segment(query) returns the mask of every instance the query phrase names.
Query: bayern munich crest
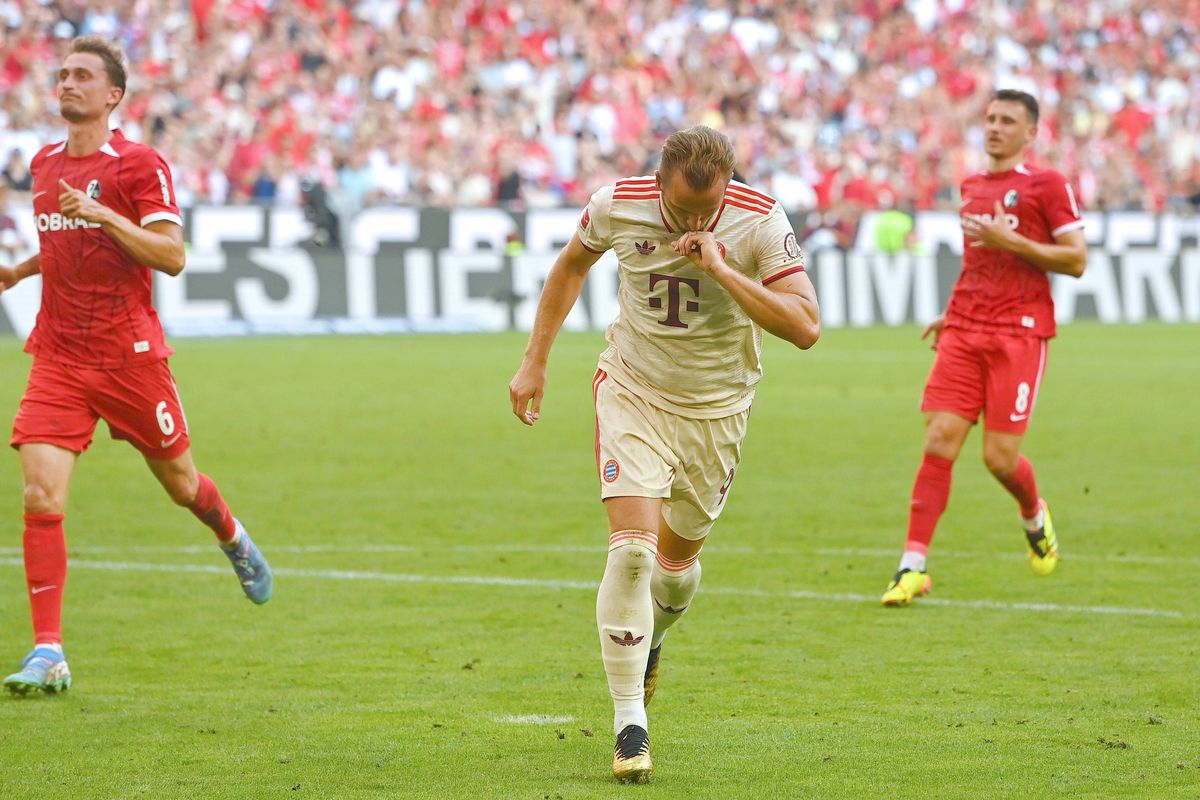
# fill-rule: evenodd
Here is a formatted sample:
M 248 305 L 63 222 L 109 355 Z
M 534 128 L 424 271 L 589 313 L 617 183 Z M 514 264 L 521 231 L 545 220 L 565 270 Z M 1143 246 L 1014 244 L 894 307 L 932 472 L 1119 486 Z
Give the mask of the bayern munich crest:
M 607 483 L 613 483 L 619 475 L 620 471 L 618 462 L 614 459 L 610 459 L 603 465 L 602 474 L 603 480 Z

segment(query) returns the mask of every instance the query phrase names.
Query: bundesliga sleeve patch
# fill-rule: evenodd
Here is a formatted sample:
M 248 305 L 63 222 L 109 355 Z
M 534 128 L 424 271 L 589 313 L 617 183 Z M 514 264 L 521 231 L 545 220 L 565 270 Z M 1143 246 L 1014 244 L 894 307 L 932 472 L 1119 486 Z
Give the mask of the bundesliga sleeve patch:
M 784 248 L 786 256 L 790 259 L 800 258 L 801 254 L 801 250 L 794 233 L 790 231 L 785 238 L 784 243 Z

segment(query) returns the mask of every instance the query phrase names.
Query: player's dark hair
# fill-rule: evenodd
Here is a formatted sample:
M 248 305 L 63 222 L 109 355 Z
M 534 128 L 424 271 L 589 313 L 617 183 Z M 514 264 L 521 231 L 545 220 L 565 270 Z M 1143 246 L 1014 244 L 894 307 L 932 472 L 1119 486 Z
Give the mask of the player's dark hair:
M 725 135 L 707 126 L 698 125 L 674 133 L 667 139 L 662 148 L 660 171 L 664 178 L 680 172 L 691 189 L 702 191 L 711 187 L 719 179 L 727 181 L 732 177 L 735 165 L 735 154 L 731 143 Z
M 89 53 L 98 56 L 102 61 L 111 84 L 121 89 L 123 98 L 126 90 L 127 74 L 125 66 L 125 54 L 119 46 L 99 36 L 85 36 L 73 38 L 69 53 Z
M 996 91 L 992 97 L 992 101 L 1008 101 L 1020 103 L 1026 108 L 1030 119 L 1035 125 L 1038 122 L 1039 116 L 1039 106 L 1037 100 L 1030 94 L 1021 90 L 1011 89 L 1002 89 Z

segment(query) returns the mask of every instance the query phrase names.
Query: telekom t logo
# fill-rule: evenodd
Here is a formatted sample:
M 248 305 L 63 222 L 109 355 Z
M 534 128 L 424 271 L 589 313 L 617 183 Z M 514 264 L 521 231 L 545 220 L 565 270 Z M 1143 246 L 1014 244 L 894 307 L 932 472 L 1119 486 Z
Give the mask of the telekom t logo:
M 650 291 L 653 292 L 658 284 L 664 281 L 667 282 L 667 319 L 658 321 L 660 325 L 681 328 L 688 328 L 687 324 L 682 322 L 680 318 L 680 284 L 685 285 L 690 288 L 694 296 L 699 297 L 700 283 L 698 279 L 683 278 L 678 276 L 650 273 L 649 278 Z M 701 309 L 698 301 L 686 300 L 685 309 L 689 312 L 697 312 Z M 662 297 L 649 297 L 649 307 L 656 309 L 662 309 Z

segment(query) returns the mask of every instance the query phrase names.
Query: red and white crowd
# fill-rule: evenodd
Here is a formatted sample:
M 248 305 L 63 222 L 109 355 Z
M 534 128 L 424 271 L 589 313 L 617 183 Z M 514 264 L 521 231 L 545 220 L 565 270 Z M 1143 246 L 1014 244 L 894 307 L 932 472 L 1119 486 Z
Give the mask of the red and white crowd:
M 130 56 L 129 90 L 115 117 L 127 136 L 151 143 L 172 163 L 180 205 L 243 202 L 298 204 L 305 181 L 319 181 L 346 206 L 386 203 L 525 208 L 583 204 L 592 190 L 619 177 L 650 172 L 665 133 L 698 122 L 729 133 L 739 153 L 740 177 L 777 197 L 788 210 L 858 211 L 878 207 L 953 208 L 958 181 L 983 166 L 981 115 L 988 93 L 1001 86 L 1031 90 L 1043 105 L 1037 159 L 1077 178 L 1084 205 L 1092 209 L 1196 210 L 1200 196 L 1200 0 L 1080 0 L 1070 3 L 988 0 L 699 0 L 0 0 L 0 151 L 6 183 L 20 191 L 29 158 L 41 144 L 63 136 L 54 90 L 56 69 L 72 36 L 94 33 L 120 41 Z

